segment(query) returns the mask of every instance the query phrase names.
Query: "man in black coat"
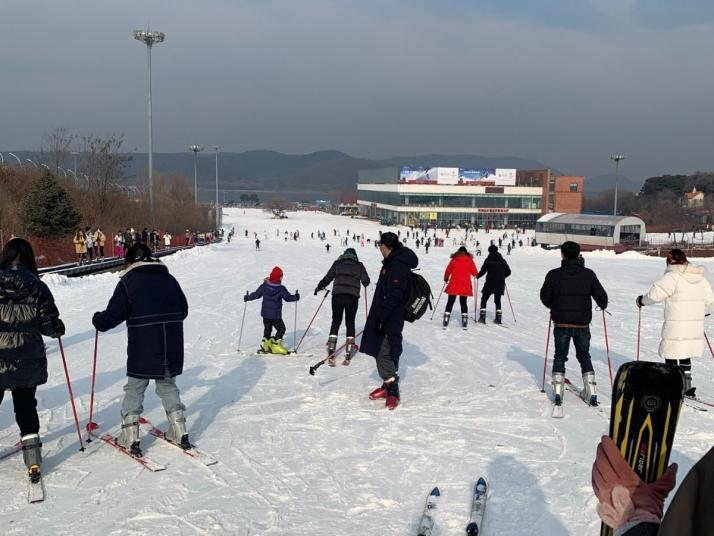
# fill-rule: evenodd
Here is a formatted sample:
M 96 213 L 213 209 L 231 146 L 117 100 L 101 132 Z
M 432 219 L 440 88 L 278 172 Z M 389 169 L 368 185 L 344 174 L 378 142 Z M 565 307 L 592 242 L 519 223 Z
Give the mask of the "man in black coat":
M 483 264 L 477 277 L 479 279 L 486 274 L 486 281 L 482 291 L 482 295 L 478 323 L 486 323 L 486 310 L 488 299 L 493 295 L 496 308 L 495 324 L 502 324 L 502 315 L 501 298 L 505 291 L 505 279 L 511 275 L 511 271 L 509 266 L 498 250 L 497 246 L 493 245 L 488 248 L 488 255 Z
M 366 288 L 370 283 L 370 279 L 363 264 L 359 260 L 355 250 L 348 247 L 344 252 L 332 265 L 323 279 L 319 282 L 315 291 L 315 296 L 334 280 L 332 291 L 332 322 L 327 345 L 328 363 L 331 367 L 335 365 L 335 359 L 333 355 L 337 346 L 338 334 L 343 315 L 345 316 L 346 330 L 345 360 L 342 365 L 348 365 L 355 352 L 355 321 L 361 290 L 361 285 Z
M 562 263 L 561 267 L 550 271 L 547 275 L 540 292 L 541 301 L 551 312 L 551 319 L 555 326 L 553 331 L 555 351 L 552 372 L 553 376 L 554 398 L 556 404 L 561 404 L 565 378 L 565 367 L 571 338 L 576 350 L 576 356 L 580 364 L 584 385 L 582 397 L 593 406 L 597 404 L 594 372 L 589 351 L 591 337 L 589 327 L 592 320 L 592 298 L 602 310 L 606 310 L 608 303 L 608 297 L 594 272 L 584 266 L 580 253 L 580 247 L 576 242 L 567 241 L 562 244 L 561 249 Z
M 375 358 L 378 372 L 383 381 L 383 385 L 369 394 L 371 399 L 386 399 L 386 407 L 391 410 L 396 408 L 400 399 L 397 373 L 399 365 L 399 358 L 402 352 L 402 332 L 404 324 L 405 303 L 409 295 L 411 283 L 411 270 L 418 266 L 418 259 L 413 251 L 403 246 L 396 233 L 388 232 L 381 235 L 379 249 L 383 257 L 382 268 L 376 285 L 361 344 L 360 351 Z
M 118 283 L 105 311 L 95 313 L 92 322 L 97 330 L 103 332 L 111 329 L 126 321 L 128 337 L 127 382 L 121 410 L 122 430 L 117 442 L 134 455 L 141 455 L 139 439 L 139 418 L 143 410 L 144 391 L 152 378 L 155 382 L 157 394 L 161 400 L 169 421 L 169 429 L 164 437 L 185 449 L 191 448 L 186 431 L 184 412 L 175 378 L 182 373 L 184 357 L 183 338 L 183 321 L 188 315 L 188 304 L 179 284 L 163 263 L 151 258 L 151 252 L 147 244 L 137 243 L 128 250 L 125 257 L 126 268 Z

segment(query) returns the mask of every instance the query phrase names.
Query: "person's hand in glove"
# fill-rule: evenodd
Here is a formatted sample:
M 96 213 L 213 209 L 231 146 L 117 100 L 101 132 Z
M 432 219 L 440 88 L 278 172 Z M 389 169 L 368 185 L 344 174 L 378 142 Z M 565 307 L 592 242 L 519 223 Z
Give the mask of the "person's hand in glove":
M 298 301 L 300 300 L 300 295 L 298 291 L 296 291 L 295 296 L 294 294 L 296 301 Z
M 638 308 L 642 308 L 645 304 L 643 302 L 643 297 L 644 296 L 640 295 L 636 298 L 636 306 L 637 304 Z
M 246 294 L 245 293 L 243 300 L 244 298 L 244 302 L 250 301 L 249 300 L 249 294 L 247 291 Z
M 599 501 L 597 512 L 603 522 L 615 530 L 615 536 L 619 536 L 637 524 L 645 522 L 660 523 L 662 519 L 665 499 L 676 483 L 677 464 L 671 464 L 657 481 L 645 484 L 624 459 L 616 445 L 609 436 L 602 436 L 601 441 L 597 448 L 596 459 L 592 469 L 592 487 Z

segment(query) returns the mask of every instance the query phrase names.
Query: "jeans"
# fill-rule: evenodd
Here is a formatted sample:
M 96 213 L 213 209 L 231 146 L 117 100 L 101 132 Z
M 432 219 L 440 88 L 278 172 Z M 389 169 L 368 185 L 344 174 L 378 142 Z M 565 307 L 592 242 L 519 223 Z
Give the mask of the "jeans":
M 555 353 L 552 371 L 554 373 L 558 372 L 565 373 L 565 367 L 571 338 L 575 347 L 577 360 L 579 361 L 582 373 L 593 372 L 593 368 L 589 351 L 590 342 L 591 336 L 589 327 L 575 328 L 567 328 L 555 326 L 553 333 L 554 339 Z
M 12 396 L 15 415 L 17 424 L 20 429 L 21 436 L 37 433 L 39 432 L 39 420 L 36 408 L 37 402 L 35 397 L 36 391 L 36 387 L 28 387 L 24 388 L 16 388 L 12 389 Z M 4 391 L 0 389 L 0 404 L 4 396 Z
M 330 330 L 330 335 L 337 335 L 344 313 L 347 332 L 347 337 L 355 337 L 355 319 L 358 308 L 358 303 L 359 297 L 345 294 L 333 294 L 332 299 L 332 322 Z
M 277 341 L 278 340 L 282 339 L 286 331 L 286 326 L 282 319 L 269 319 L 263 318 L 264 328 L 264 338 L 271 338 L 272 331 L 273 327 L 276 329 L 276 333 L 274 337 Z
M 387 380 L 393 377 L 396 377 L 399 366 L 399 358 L 393 358 L 389 344 L 388 336 L 384 336 L 384 338 L 376 358 L 376 363 L 379 376 L 383 380 Z
M 488 300 L 492 294 L 492 293 L 483 293 L 480 305 L 480 309 L 486 309 Z M 502 310 L 501 304 L 501 300 L 502 294 L 495 293 L 493 294 L 496 310 Z
M 122 418 L 128 415 L 140 415 L 143 411 L 143 406 L 144 394 L 150 380 L 127 377 L 127 383 L 124 387 L 125 395 L 121 409 L 121 414 Z M 175 378 L 166 378 L 164 379 L 155 379 L 155 392 L 160 398 L 167 415 L 175 411 L 181 410 L 185 410 L 185 406 L 181 403 L 179 390 L 175 382 Z
M 464 314 L 468 313 L 467 296 L 459 296 L 459 301 L 460 305 L 461 313 Z M 457 296 L 453 295 L 449 295 L 448 297 L 445 312 L 451 313 L 454 304 Z

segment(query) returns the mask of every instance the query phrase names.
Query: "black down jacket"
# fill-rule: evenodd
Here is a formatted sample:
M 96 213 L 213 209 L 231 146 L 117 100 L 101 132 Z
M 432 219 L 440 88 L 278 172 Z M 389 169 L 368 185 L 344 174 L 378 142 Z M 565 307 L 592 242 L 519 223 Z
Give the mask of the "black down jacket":
M 411 270 L 418 266 L 418 258 L 413 251 L 405 247 L 401 247 L 393 250 L 388 257 L 382 261 L 383 265 L 375 289 L 373 298 L 360 345 L 360 352 L 376 357 L 386 335 L 388 339 L 392 358 L 397 359 L 402 353 L 402 332 L 404 324 L 404 306 L 410 292 L 411 278 Z
M 608 304 L 608 297 L 594 272 L 584 266 L 576 259 L 564 259 L 560 268 L 552 270 L 547 274 L 540 292 L 540 297 L 543 304 L 551 310 L 551 318 L 555 324 L 566 324 L 588 326 L 592 321 L 592 298 L 601 309 L 606 309 Z
M 486 275 L 486 281 L 481 294 L 488 294 L 503 295 L 505 292 L 505 279 L 511 275 L 511 271 L 509 266 L 498 251 L 493 253 L 489 253 L 482 266 L 477 277 L 479 279 Z
M 349 295 L 359 297 L 361 292 L 360 283 L 366 287 L 370 284 L 370 279 L 363 264 L 357 260 L 357 255 L 343 254 L 334 262 L 324 278 L 318 283 L 318 289 L 322 290 L 334 280 L 332 291 L 333 295 Z
M 42 336 L 58 337 L 64 335 L 64 327 L 50 290 L 40 279 L 24 266 L 19 265 L 0 271 L 0 389 L 8 389 L 18 387 L 32 387 L 47 383 L 47 363 L 45 347 Z
M 184 357 L 183 332 L 183 320 L 188 316 L 188 304 L 180 285 L 168 271 L 166 266 L 159 262 L 138 262 L 131 265 L 122 276 L 111 298 L 105 311 L 95 313 L 92 324 L 100 331 L 107 331 L 126 321 L 128 334 L 127 363 L 127 375 L 134 378 L 153 379 L 163 379 L 167 377 L 174 377 L 182 373 Z

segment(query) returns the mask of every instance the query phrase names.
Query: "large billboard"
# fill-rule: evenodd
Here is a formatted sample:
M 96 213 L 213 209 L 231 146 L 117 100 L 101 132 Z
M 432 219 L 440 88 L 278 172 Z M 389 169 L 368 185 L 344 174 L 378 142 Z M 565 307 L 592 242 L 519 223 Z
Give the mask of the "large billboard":
M 486 168 L 459 168 L 459 184 L 509 186 L 515 186 L 516 182 L 516 169 Z
M 488 168 L 463 168 L 441 167 L 401 167 L 400 172 L 399 182 L 429 184 L 454 185 L 504 186 L 516 186 L 516 169 Z
M 459 181 L 459 168 L 439 167 L 402 167 L 400 170 L 400 182 L 407 182 L 433 184 L 447 184 L 456 185 Z

